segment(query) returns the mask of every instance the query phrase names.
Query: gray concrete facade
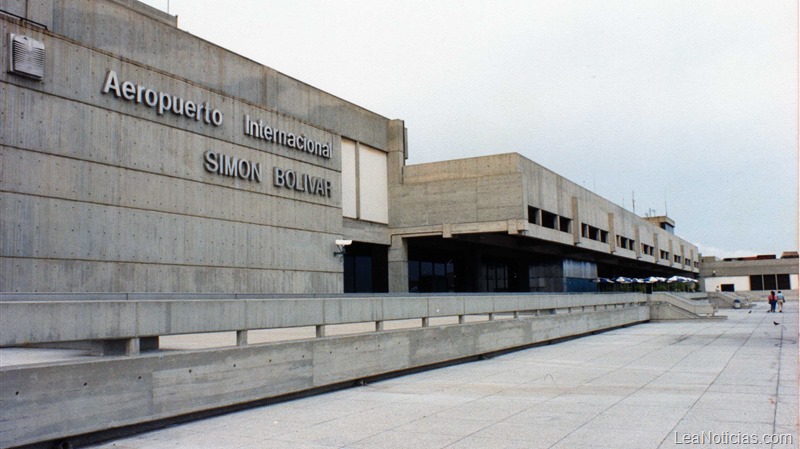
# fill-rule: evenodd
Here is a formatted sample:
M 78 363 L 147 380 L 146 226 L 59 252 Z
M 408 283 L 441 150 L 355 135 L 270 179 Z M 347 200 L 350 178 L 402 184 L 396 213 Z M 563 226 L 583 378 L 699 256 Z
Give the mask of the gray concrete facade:
M 3 9 L 24 19 L 1 13 L 4 55 L 8 54 L 10 34 L 24 35 L 45 44 L 44 79 L 35 81 L 3 70 L 0 76 L 3 125 L 0 135 L 2 202 L 0 217 L 0 291 L 57 292 L 121 292 L 138 291 L 303 293 L 340 292 L 342 265 L 332 255 L 334 240 L 345 234 L 341 210 L 340 143 L 343 136 L 385 151 L 390 148 L 389 120 L 177 29 L 173 18 L 136 2 L 70 2 L 51 0 L 34 3 L 21 1 L 3 2 Z M 331 146 L 327 158 L 245 134 L 247 117 L 313 142 Z M 146 93 L 141 101 L 116 95 L 123 86 L 106 86 L 113 71 L 120 85 L 127 82 L 183 102 L 183 114 L 148 106 Z M 227 176 L 205 169 L 207 151 L 238 159 L 239 176 Z M 302 190 L 276 186 L 276 169 L 295 172 L 295 177 L 325 183 L 325 189 L 311 192 L 307 181 Z M 384 228 L 368 225 L 347 227 L 349 238 L 389 244 Z M 218 113 L 218 125 L 204 113 L 189 117 L 189 101 Z M 261 170 L 260 182 L 252 179 L 257 163 Z
M 627 276 L 675 275 L 696 276 L 700 269 L 700 255 L 697 247 L 651 220 L 640 217 L 516 153 L 497 155 L 405 166 L 403 170 L 403 182 L 390 189 L 392 204 L 390 220 L 393 246 L 391 254 L 401 257 L 406 250 L 399 243 L 434 237 L 443 239 L 442 245 L 454 247 L 456 241 L 466 241 L 482 247 L 491 246 L 513 251 L 514 259 L 529 260 L 526 266 L 516 268 L 515 276 L 532 279 L 530 285 L 523 282 L 509 287 L 516 291 L 569 291 L 569 278 L 588 282 L 604 270 L 606 276 Z M 390 283 L 402 284 L 408 275 L 404 264 L 398 263 L 390 273 Z M 477 291 L 492 291 L 478 285 Z M 477 272 L 468 275 L 480 276 Z
M 516 153 L 408 166 L 404 169 L 403 185 L 394 192 L 393 234 L 402 234 L 405 227 L 410 235 L 432 233 L 451 237 L 458 234 L 482 232 L 503 232 L 579 248 L 692 273 L 699 272 L 699 253 L 696 246 L 607 200 Z M 568 229 L 550 228 L 542 224 L 542 210 L 569 220 Z M 605 242 L 594 240 L 583 233 L 582 225 L 587 225 L 610 233 Z M 618 244 L 614 236 L 626 236 L 637 244 L 623 247 Z M 654 247 L 653 255 L 642 253 L 642 244 Z M 660 249 L 673 255 L 668 259 L 659 258 Z M 531 216 L 529 206 L 538 210 L 538 217 Z
M 214 292 L 237 293 L 339 293 L 346 289 L 343 274 L 347 268 L 333 254 L 338 237 L 358 242 L 363 257 L 373 257 L 374 291 L 409 292 L 409 241 L 414 254 L 423 237 L 448 239 L 451 243 L 481 239 L 496 254 L 510 248 L 559 257 L 563 260 L 531 260 L 530 271 L 547 270 L 547 277 L 506 291 L 571 291 L 569 268 L 589 262 L 574 278 L 584 283 L 603 272 L 603 264 L 617 265 L 622 276 L 630 271 L 693 275 L 698 272 L 699 252 L 694 245 L 515 153 L 409 166 L 405 123 L 383 117 L 178 29 L 175 17 L 132 0 L 82 1 L 50 0 L 8 0 L 0 5 L 4 55 L 9 55 L 12 33 L 44 44 L 42 80 L 11 72 L 12 56 L 7 56 L 0 78 L 0 99 L 5 126 L 0 131 L 0 200 L 0 292 Z M 462 259 L 462 278 L 478 276 L 483 252 Z M 386 170 L 385 179 L 360 178 L 361 163 Z M 453 291 L 496 291 L 480 282 Z M 385 198 L 368 196 L 372 190 L 386 191 Z M 515 273 L 528 277 L 529 268 L 520 266 Z

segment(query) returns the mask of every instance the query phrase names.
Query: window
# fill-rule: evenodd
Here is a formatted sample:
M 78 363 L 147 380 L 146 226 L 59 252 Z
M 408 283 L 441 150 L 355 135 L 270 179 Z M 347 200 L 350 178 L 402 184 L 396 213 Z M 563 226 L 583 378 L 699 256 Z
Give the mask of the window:
M 381 223 L 388 223 L 388 162 L 387 153 L 359 143 L 359 171 L 358 175 L 359 181 L 359 209 L 360 219 Z
M 532 224 L 540 225 L 540 210 L 537 208 L 533 208 L 535 207 L 528 206 L 528 222 Z
M 750 290 L 764 290 L 763 277 L 760 275 L 751 275 L 750 278 Z
M 790 278 L 789 274 L 778 274 L 777 276 L 776 274 L 777 282 L 777 288 L 780 290 L 790 290 L 791 288 L 790 282 Z
M 635 250 L 635 240 L 622 236 L 618 235 L 617 238 L 617 245 L 618 247 L 633 251 Z
M 559 217 L 559 230 L 563 232 L 567 232 L 567 233 L 571 231 L 571 219 L 564 217 Z
M 345 255 L 343 262 L 345 266 L 344 269 L 344 292 L 349 293 L 368 293 L 373 292 L 372 277 L 373 279 L 372 264 L 372 258 L 367 256 L 357 256 Z
M 409 278 L 409 292 L 415 293 L 424 292 L 451 292 L 455 290 L 454 265 L 451 261 L 409 260 L 408 264 Z
M 764 275 L 750 275 L 750 290 L 790 290 L 791 288 L 789 274 L 768 274 Z
M 608 232 L 582 222 L 581 227 L 581 233 L 582 237 L 597 241 L 604 243 L 608 243 Z
M 565 217 L 537 208 L 528 205 L 528 222 L 537 225 L 567 233 L 571 232 L 571 227 L 572 219 Z
M 487 292 L 508 292 L 508 265 L 504 263 L 500 262 L 487 261 L 481 266 L 483 279 L 485 283 Z
M 558 229 L 558 216 L 552 213 L 542 210 L 541 213 L 542 226 L 552 229 Z
M 342 171 L 342 213 L 344 217 L 352 218 L 382 223 L 388 223 L 388 158 L 385 152 L 351 140 L 343 138 L 341 145 Z
M 342 171 L 341 175 L 342 183 L 342 212 L 344 217 L 353 218 L 358 218 L 357 215 L 356 158 L 356 142 L 345 139 L 342 139 L 341 147 Z

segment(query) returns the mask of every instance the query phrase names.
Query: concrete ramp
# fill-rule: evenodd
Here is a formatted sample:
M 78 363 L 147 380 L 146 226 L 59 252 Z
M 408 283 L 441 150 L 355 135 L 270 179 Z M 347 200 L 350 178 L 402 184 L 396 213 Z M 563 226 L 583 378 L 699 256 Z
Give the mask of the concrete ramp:
M 660 292 L 651 294 L 649 301 L 651 312 L 651 320 L 656 321 L 681 320 L 710 319 L 725 319 L 725 316 L 716 316 L 717 308 L 705 295 L 692 294 L 684 295 L 677 293 Z

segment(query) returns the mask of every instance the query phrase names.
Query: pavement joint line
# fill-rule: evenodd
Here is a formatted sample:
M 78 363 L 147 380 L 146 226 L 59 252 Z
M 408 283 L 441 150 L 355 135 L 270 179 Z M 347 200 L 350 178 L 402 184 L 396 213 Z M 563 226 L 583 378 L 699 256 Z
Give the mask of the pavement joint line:
M 781 369 L 782 365 L 781 363 L 784 341 L 783 337 L 785 326 L 783 323 L 784 318 L 782 318 L 780 326 L 780 341 L 777 358 L 778 360 L 777 377 L 775 385 L 775 401 L 773 413 L 772 433 L 775 434 L 777 433 L 777 413 L 778 407 L 779 393 L 781 377 Z M 770 445 L 771 449 L 775 446 L 775 442 L 771 440 Z
M 678 360 L 672 364 L 672 366 L 659 376 L 657 376 L 596 414 L 592 417 L 588 419 L 582 424 L 554 443 L 549 447 L 554 447 L 566 439 L 579 430 L 583 428 L 598 417 L 618 404 L 648 386 L 668 373 L 674 368 L 693 354 L 696 350 L 691 350 Z M 661 350 L 663 348 L 654 348 L 654 349 L 629 362 L 591 380 L 594 380 L 611 373 L 621 370 L 635 362 L 643 358 Z M 722 335 L 722 332 L 713 339 L 703 344 L 700 348 L 708 346 L 719 339 Z M 686 339 L 690 338 L 697 333 L 688 336 Z M 695 403 L 703 396 L 699 396 Z M 717 376 L 723 371 L 721 369 Z M 712 326 L 709 324 L 706 328 Z M 663 441 L 659 444 L 664 444 Z
M 646 353 L 635 359 L 630 361 L 623 365 L 617 367 L 610 371 L 607 371 L 572 388 L 553 397 L 537 403 L 538 404 L 542 404 L 554 399 L 570 393 L 572 391 L 576 390 L 584 385 L 584 384 L 600 378 L 608 374 L 621 369 L 642 358 L 656 351 L 658 349 L 654 349 Z M 656 334 L 654 334 L 645 341 L 637 341 L 631 345 L 626 345 L 623 350 L 627 350 L 632 347 L 644 345 L 652 340 L 662 338 L 667 336 Z M 491 422 L 485 426 L 456 440 L 450 444 L 455 444 L 488 428 L 498 423 L 496 422 Z M 586 360 L 591 361 L 600 359 L 610 354 L 620 351 L 622 349 L 617 348 L 613 348 Z M 494 396 L 498 393 L 489 393 L 480 397 L 470 400 L 464 403 L 469 403 Z M 497 422 L 502 422 L 527 410 L 521 410 L 508 416 Z M 464 404 L 456 404 L 437 412 L 437 414 L 443 412 L 441 411 L 450 410 L 461 406 Z M 607 410 L 615 405 L 615 403 L 600 412 L 592 418 L 587 421 L 587 423 Z M 572 366 L 564 366 L 555 372 L 557 373 L 562 371 L 569 370 Z M 493 376 L 497 373 L 490 374 L 479 377 L 476 379 L 485 379 Z M 363 439 L 356 442 L 356 443 L 374 437 L 374 434 Z M 407 424 L 402 424 L 389 429 L 394 430 Z M 577 349 L 567 353 L 568 355 L 581 351 Z M 624 398 L 620 399 L 621 401 L 640 390 L 636 390 Z M 505 392 L 513 389 L 513 386 L 501 391 Z M 419 421 L 426 418 L 426 416 L 411 422 Z M 467 384 L 474 381 L 474 379 L 463 383 Z M 523 384 L 526 382 L 522 382 L 519 384 Z M 548 374 L 552 376 L 549 372 Z
M 663 445 L 669 437 L 669 435 L 676 431 L 681 422 L 686 416 L 703 397 L 709 390 L 714 383 L 718 380 L 720 375 L 724 372 L 726 367 L 728 366 L 740 349 L 746 345 L 752 337 L 757 328 L 753 328 L 745 341 L 729 356 L 727 361 L 725 364 L 717 373 L 714 380 L 709 383 L 703 391 L 691 405 L 686 410 L 682 416 L 677 421 L 670 431 L 666 434 L 663 440 L 659 444 L 659 446 Z M 720 333 L 711 341 L 713 342 L 722 337 L 725 333 L 738 326 L 744 325 L 743 321 L 738 321 L 731 326 L 730 326 L 725 331 Z M 668 374 L 667 370 L 662 376 Z M 709 343 L 703 346 L 706 346 L 712 342 L 709 342 Z
M 579 384 L 570 389 L 545 400 L 538 404 L 543 404 L 557 398 L 567 395 L 593 381 L 623 369 L 640 360 L 661 350 L 661 347 L 656 347 L 638 357 L 590 379 L 584 380 Z M 574 433 L 582 428 L 607 411 L 626 399 L 640 391 L 664 375 L 663 373 L 648 382 L 597 413 L 557 441 L 553 443 L 550 447 L 554 447 Z M 673 334 L 654 334 L 645 341 L 638 341 L 631 345 L 627 345 L 623 348 L 614 348 L 585 360 L 590 361 L 594 361 L 616 352 L 630 350 L 631 347 L 641 346 L 654 340 L 674 338 Z M 497 423 L 491 423 L 486 426 L 460 438 L 456 443 L 472 436 Z M 691 351 L 678 360 L 672 365 L 671 369 L 691 355 L 695 351 Z M 521 410 L 499 421 L 500 422 L 504 421 L 525 411 Z M 709 345 L 722 336 L 720 334 L 710 341 L 704 344 L 703 347 Z M 568 370 L 571 366 L 565 366 L 557 372 Z M 713 326 L 710 322 L 704 329 Z M 579 350 L 566 353 L 573 354 Z M 493 396 L 491 394 L 484 397 Z
M 660 443 L 659 447 L 665 443 L 671 433 L 676 431 L 681 422 L 717 381 L 738 352 L 749 343 L 759 326 L 752 329 L 747 338 L 729 357 L 727 362 L 719 371 L 713 381 L 709 383 L 701 395 L 687 408 L 685 412 L 675 425 Z M 783 337 L 783 329 L 781 329 L 781 344 L 779 349 L 778 362 L 778 377 L 776 380 L 776 391 L 775 396 L 778 397 L 778 391 L 781 365 L 780 360 L 780 350 L 782 349 Z M 745 322 L 740 320 L 730 326 L 725 332 L 721 332 L 714 340 L 715 341 L 729 331 L 738 326 L 744 326 Z M 777 405 L 777 400 L 773 412 L 773 421 L 772 425 L 774 433 L 776 427 Z M 759 325 L 762 324 L 766 317 L 765 315 L 760 321 Z M 774 443 L 771 443 L 770 447 L 774 447 Z

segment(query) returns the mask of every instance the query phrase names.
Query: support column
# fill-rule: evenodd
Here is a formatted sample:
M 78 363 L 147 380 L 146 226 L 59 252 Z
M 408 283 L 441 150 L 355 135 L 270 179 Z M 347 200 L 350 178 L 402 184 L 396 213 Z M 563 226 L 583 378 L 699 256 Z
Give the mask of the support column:
M 580 214 L 579 201 L 577 197 L 573 196 L 571 200 L 572 216 L 572 225 L 573 243 L 578 246 L 581 242 L 581 234 L 582 224 L 580 220 Z
M 391 241 L 392 243 L 388 251 L 388 261 L 389 289 L 389 293 L 407 293 L 409 284 L 408 273 L 408 243 L 402 236 L 392 236 Z
M 608 215 L 608 222 L 609 240 L 608 245 L 609 243 L 609 249 L 610 253 L 616 252 L 617 248 L 617 236 L 615 230 L 615 220 L 614 213 L 609 212 Z
M 139 338 L 134 338 L 126 339 L 125 351 L 125 355 L 132 356 L 140 354 L 140 342 Z
M 655 263 L 658 264 L 661 262 L 660 253 L 660 248 L 658 238 L 658 233 L 653 233 L 653 241 L 654 251 L 653 249 L 654 255 Z
M 243 330 L 241 331 L 237 331 L 236 334 L 236 341 L 237 346 L 247 346 L 248 342 L 248 332 L 247 330 Z

